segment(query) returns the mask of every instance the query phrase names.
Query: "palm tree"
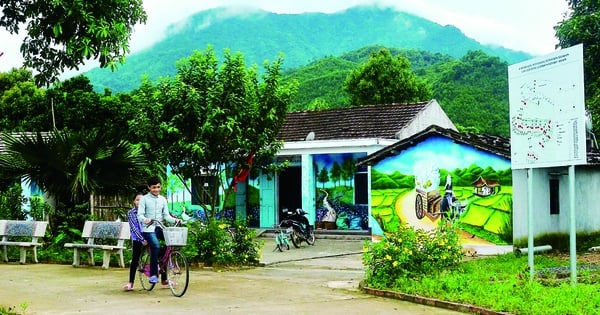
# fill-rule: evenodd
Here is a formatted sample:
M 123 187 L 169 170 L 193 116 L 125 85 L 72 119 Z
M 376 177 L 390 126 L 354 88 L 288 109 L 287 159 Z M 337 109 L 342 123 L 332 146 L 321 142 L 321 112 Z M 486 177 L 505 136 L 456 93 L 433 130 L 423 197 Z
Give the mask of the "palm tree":
M 0 172 L 8 175 L 15 179 L 23 179 L 30 183 L 34 182 L 48 195 L 55 201 L 56 209 L 62 211 L 65 218 L 70 214 L 85 214 L 76 206 L 86 203 L 89 199 L 90 194 L 112 195 L 127 192 L 131 193 L 133 188 L 143 183 L 142 176 L 145 165 L 145 159 L 139 148 L 125 141 L 110 138 L 99 132 L 90 132 L 84 133 L 54 131 L 47 133 L 36 133 L 12 135 L 5 133 L 0 135 L 0 140 L 5 146 L 5 153 L 0 155 Z

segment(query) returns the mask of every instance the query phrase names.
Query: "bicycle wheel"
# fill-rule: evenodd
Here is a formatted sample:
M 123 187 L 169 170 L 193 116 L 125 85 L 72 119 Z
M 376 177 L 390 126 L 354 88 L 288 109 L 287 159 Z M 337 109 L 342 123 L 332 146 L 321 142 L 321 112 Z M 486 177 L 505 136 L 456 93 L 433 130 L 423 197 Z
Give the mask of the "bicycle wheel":
M 154 288 L 155 284 L 149 282 L 150 272 L 150 255 L 148 251 L 144 250 L 141 255 L 139 260 L 138 269 L 138 277 L 142 286 L 145 290 L 150 291 Z
M 283 244 L 281 238 L 282 237 L 278 234 L 275 239 L 276 247 L 281 253 L 283 250 Z
M 167 278 L 169 283 L 169 287 L 173 295 L 177 297 L 180 297 L 184 295 L 187 289 L 189 282 L 189 270 L 186 258 L 181 252 L 177 251 L 171 251 L 169 258 L 169 264 L 167 268 Z

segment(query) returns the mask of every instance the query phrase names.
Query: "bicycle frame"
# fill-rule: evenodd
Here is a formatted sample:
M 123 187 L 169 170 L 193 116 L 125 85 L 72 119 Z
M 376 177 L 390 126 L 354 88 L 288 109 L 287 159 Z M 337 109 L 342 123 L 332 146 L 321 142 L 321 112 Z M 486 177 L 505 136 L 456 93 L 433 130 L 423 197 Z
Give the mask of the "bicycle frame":
M 189 282 L 189 268 L 185 256 L 181 251 L 179 246 L 166 246 L 163 255 L 158 260 L 158 274 L 166 275 L 167 284 L 172 294 L 177 297 L 181 297 L 186 292 Z M 139 277 L 143 288 L 150 292 L 154 288 L 155 284 L 148 281 L 150 276 L 150 262 L 151 248 L 147 245 L 143 250 L 138 267 L 140 273 Z

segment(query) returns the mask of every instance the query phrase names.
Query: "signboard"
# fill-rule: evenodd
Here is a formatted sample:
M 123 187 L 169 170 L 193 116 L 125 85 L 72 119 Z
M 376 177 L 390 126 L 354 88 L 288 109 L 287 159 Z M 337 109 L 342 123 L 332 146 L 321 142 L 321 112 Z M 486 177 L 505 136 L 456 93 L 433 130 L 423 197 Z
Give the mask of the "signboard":
M 511 165 L 513 169 L 535 168 L 586 164 L 586 157 L 585 110 L 584 89 L 583 58 L 583 45 L 579 44 L 547 55 L 512 65 L 508 67 L 511 143 Z

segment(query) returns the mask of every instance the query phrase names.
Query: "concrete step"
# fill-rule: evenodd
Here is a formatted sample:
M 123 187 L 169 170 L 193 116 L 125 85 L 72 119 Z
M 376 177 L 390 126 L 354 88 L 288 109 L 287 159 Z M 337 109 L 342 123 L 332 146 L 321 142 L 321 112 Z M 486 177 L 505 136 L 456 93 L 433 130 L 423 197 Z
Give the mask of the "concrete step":
M 371 235 L 370 231 L 366 230 L 334 230 L 317 229 L 315 232 L 315 237 L 318 239 L 348 240 L 371 240 Z M 257 232 L 257 237 L 273 238 L 278 231 L 277 229 L 258 229 Z

